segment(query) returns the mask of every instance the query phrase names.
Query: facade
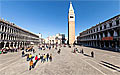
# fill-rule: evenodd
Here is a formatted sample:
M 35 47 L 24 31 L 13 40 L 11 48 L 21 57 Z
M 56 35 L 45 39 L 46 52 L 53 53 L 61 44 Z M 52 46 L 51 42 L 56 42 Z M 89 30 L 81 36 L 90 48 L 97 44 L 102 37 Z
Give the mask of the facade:
M 13 23 L 11 23 L 7 21 L 3 20 L 5 19 L 0 19 L 0 50 L 1 48 L 10 47 L 16 47 L 17 48 L 30 45 L 31 44 L 38 44 L 39 42 L 39 36 L 30 32 L 19 27 Z
M 120 47 L 120 15 L 118 15 L 114 17 L 109 19 L 108 20 L 98 24 L 95 26 L 94 26 L 89 29 L 85 30 L 86 31 L 81 32 L 77 38 L 77 44 L 85 45 L 86 46 L 90 46 L 104 48 L 114 48 L 119 49 Z
M 73 44 L 75 40 L 75 15 L 73 7 L 71 2 L 70 1 L 70 6 L 68 16 L 68 44 Z
M 39 38 L 39 44 L 44 44 L 44 39 L 42 38 L 42 34 L 40 33 L 38 34 Z
M 55 36 L 50 36 L 45 39 L 45 43 L 48 44 L 64 44 L 65 42 L 65 34 L 59 34 L 61 33 L 54 35 Z

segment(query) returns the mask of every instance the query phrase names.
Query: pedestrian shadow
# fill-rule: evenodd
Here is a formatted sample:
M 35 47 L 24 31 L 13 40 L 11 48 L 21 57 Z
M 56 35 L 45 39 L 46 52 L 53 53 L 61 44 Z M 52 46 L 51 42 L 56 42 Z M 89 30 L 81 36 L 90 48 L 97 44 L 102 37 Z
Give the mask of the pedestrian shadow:
M 119 67 L 115 65 L 105 61 L 100 61 L 102 62 L 98 63 L 104 66 L 117 71 L 120 72 L 120 67 Z
M 36 65 L 39 60 L 36 60 L 34 64 L 33 62 L 34 67 L 34 69 Z
M 91 57 L 91 56 L 87 54 L 82 54 L 85 56 Z

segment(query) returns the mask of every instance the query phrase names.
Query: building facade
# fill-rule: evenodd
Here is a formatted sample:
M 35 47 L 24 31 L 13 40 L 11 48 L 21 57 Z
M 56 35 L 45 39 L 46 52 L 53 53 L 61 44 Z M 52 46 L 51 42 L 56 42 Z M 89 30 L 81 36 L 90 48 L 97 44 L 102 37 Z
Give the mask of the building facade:
M 113 18 L 108 19 L 108 20 L 98 24 L 95 26 L 91 27 L 91 28 L 84 31 L 80 33 L 78 37 L 77 38 L 77 44 L 85 45 L 86 46 L 90 46 L 104 48 L 113 48 L 120 49 L 120 15 L 116 15 L 118 16 L 114 16 Z
M 64 44 L 65 42 L 65 34 L 61 34 L 59 33 L 53 36 L 50 36 L 45 39 L 45 43 L 48 44 Z
M 68 44 L 73 44 L 75 40 L 75 15 L 73 7 L 71 2 L 70 1 L 70 6 L 68 16 Z
M 1 48 L 10 47 L 16 47 L 17 48 L 30 45 L 31 44 L 38 44 L 39 42 L 39 36 L 30 32 L 19 27 L 13 23 L 11 23 L 7 21 L 3 20 L 5 19 L 0 19 L 0 50 Z
M 42 38 L 42 34 L 40 33 L 38 34 L 39 38 L 39 44 L 44 44 L 44 39 Z

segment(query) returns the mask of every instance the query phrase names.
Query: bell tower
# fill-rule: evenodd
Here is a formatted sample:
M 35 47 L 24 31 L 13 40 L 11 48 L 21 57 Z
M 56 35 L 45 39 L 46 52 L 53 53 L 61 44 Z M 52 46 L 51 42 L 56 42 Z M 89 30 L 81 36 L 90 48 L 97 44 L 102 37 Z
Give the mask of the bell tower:
M 68 14 L 68 43 L 72 45 L 75 41 L 75 15 L 74 10 L 72 4 L 72 2 L 70 2 L 70 6 Z

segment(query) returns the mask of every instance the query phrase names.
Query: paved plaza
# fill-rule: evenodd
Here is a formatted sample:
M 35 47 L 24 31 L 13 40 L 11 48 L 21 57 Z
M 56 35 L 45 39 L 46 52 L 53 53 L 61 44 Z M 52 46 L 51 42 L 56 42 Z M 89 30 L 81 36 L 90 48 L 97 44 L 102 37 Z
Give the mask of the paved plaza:
M 52 53 L 53 59 L 53 61 L 52 62 L 48 61 L 49 62 L 41 63 L 39 60 L 38 62 L 35 67 L 35 68 L 30 71 L 29 70 L 29 61 L 26 61 L 26 57 L 21 58 L 21 51 L 14 53 L 9 53 L 2 55 L 0 55 L 0 75 L 120 75 L 120 53 L 116 52 L 109 51 L 98 49 L 86 47 L 81 46 L 71 47 L 73 48 L 63 47 L 61 49 L 61 54 L 57 54 L 57 51 L 59 50 L 55 50 L 53 47 L 51 50 L 47 50 L 49 49 L 42 51 L 44 50 L 39 50 L 37 46 L 35 46 L 36 52 L 34 55 L 38 54 L 39 53 L 43 54 L 46 53 Z M 74 48 L 78 48 L 79 50 L 83 49 L 84 53 L 84 55 L 80 53 L 72 53 L 72 52 Z M 90 54 L 91 51 L 94 51 L 95 55 L 95 58 L 92 58 Z

